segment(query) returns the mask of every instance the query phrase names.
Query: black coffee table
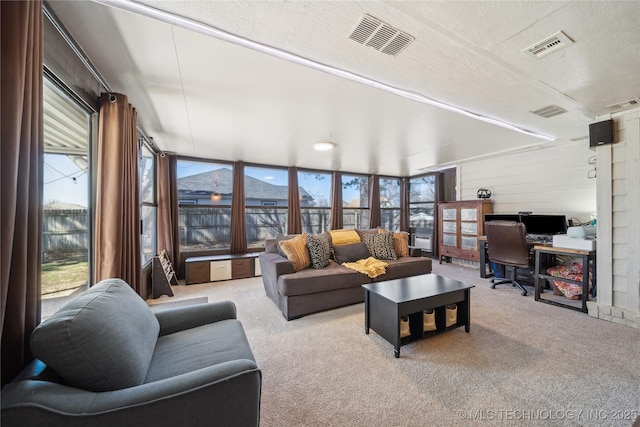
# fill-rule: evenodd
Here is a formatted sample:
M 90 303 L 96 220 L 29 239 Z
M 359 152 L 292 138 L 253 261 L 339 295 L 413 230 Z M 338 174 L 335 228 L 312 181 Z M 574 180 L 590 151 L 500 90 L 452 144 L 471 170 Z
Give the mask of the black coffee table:
M 365 333 L 369 334 L 370 327 L 393 345 L 396 359 L 400 354 L 400 347 L 405 344 L 430 335 L 464 326 L 467 334 L 470 330 L 470 290 L 474 286 L 434 274 L 427 274 L 407 278 L 385 281 L 362 285 L 365 290 Z M 423 332 L 423 311 L 429 309 L 435 309 L 436 331 Z M 449 327 L 446 326 L 446 311 L 445 306 L 451 304 L 457 304 L 457 322 Z M 411 332 L 410 336 L 400 339 L 400 324 L 402 316 L 408 316 Z

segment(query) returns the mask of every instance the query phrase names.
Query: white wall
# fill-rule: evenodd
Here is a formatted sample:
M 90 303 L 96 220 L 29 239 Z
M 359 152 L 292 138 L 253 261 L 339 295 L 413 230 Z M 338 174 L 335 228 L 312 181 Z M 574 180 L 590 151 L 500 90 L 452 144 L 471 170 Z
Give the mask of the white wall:
M 589 303 L 589 315 L 640 328 L 640 108 L 629 111 L 604 117 L 599 117 L 597 121 L 614 118 L 614 144 L 597 148 L 598 164 L 597 190 L 598 194 L 598 230 L 597 255 L 598 297 L 596 301 Z
M 565 214 L 567 218 L 574 217 L 583 222 L 591 220 L 591 214 L 596 212 L 596 180 L 588 178 L 589 171 L 595 167 L 589 164 L 589 158 L 595 158 L 596 153 L 590 149 L 588 140 L 577 141 L 556 142 L 545 148 L 497 157 L 464 164 L 458 167 L 458 200 L 476 199 L 476 193 L 479 188 L 486 188 L 492 191 L 493 209 L 495 213 L 516 213 L 522 211 L 538 214 Z
M 595 317 L 640 328 L 640 108 L 600 118 L 595 121 L 613 118 L 615 125 L 615 143 L 590 150 L 588 140 L 573 142 L 555 142 L 551 147 L 467 163 L 458 166 L 458 200 L 475 199 L 478 187 L 491 189 L 495 213 L 511 213 L 522 211 L 545 214 L 562 214 L 584 221 L 590 220 L 592 212 L 597 214 L 597 299 L 588 303 L 589 315 Z M 595 166 L 597 174 L 596 180 L 587 178 Z M 589 159 L 596 160 L 596 165 L 589 164 Z

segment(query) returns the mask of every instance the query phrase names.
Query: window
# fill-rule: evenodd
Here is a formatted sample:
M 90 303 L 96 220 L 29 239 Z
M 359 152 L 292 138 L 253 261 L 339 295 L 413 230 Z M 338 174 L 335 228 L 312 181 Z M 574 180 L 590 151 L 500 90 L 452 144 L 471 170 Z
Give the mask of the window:
M 369 228 L 369 180 L 367 176 L 359 175 L 342 175 L 343 220 L 343 228 L 348 229 L 364 229 Z
M 401 207 L 401 181 L 399 178 L 379 177 L 380 195 L 381 227 L 388 230 L 396 232 L 400 231 Z
M 231 207 L 233 191 L 233 166 L 229 164 L 181 159 L 177 163 L 177 181 L 179 212 L 178 225 L 179 229 L 180 251 L 185 252 L 201 250 L 230 249 Z
M 157 212 L 156 189 L 155 155 L 143 142 L 140 149 L 139 166 L 140 192 L 141 208 L 140 214 L 142 223 L 141 238 L 141 259 L 143 265 L 152 260 L 157 253 Z
M 332 173 L 314 171 L 302 171 L 298 170 L 298 180 L 300 195 L 301 214 L 302 232 L 312 234 L 320 234 L 330 229 Z
M 285 234 L 288 220 L 288 173 L 287 169 L 245 166 L 245 174 L 244 181 L 247 246 L 251 248 L 263 247 L 266 238 L 274 238 L 279 234 Z
M 62 89 L 45 78 L 43 90 L 43 123 L 44 145 L 43 168 L 43 212 L 42 237 L 41 306 L 42 320 L 49 317 L 63 305 L 76 297 L 80 291 L 87 289 L 90 279 L 91 268 L 89 255 L 90 247 L 91 179 L 89 149 L 91 130 L 89 113 L 72 100 Z
M 409 219 L 409 225 L 414 231 L 414 238 L 420 237 L 424 242 L 429 242 L 428 247 L 422 249 L 428 252 L 432 252 L 434 237 L 434 218 L 435 200 L 436 196 L 435 191 L 435 175 L 431 174 L 420 177 L 415 177 L 410 179 L 409 188 L 409 202 L 410 206 Z

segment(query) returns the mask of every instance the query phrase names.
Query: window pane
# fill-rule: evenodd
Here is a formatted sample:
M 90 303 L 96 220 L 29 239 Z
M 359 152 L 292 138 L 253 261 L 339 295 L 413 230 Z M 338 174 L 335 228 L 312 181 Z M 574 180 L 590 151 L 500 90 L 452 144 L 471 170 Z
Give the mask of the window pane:
M 401 213 L 400 209 L 394 209 L 381 209 L 381 222 L 380 227 L 387 230 L 395 232 L 400 232 L 400 219 Z
M 409 197 L 410 203 L 429 202 L 435 202 L 435 175 L 432 174 L 421 177 L 411 179 L 409 185 Z
M 329 230 L 331 209 L 325 208 L 301 208 L 301 214 L 302 232 L 310 234 L 320 234 Z
M 312 234 L 319 234 L 328 230 L 330 225 L 332 177 L 331 173 L 312 171 L 298 171 L 298 181 L 301 200 L 301 214 L 302 232 Z
M 342 197 L 346 207 L 353 208 L 369 208 L 369 182 L 368 177 L 364 176 L 348 175 L 342 175 Z
M 370 213 L 369 209 L 351 209 L 346 206 L 343 210 L 343 229 L 365 229 L 369 228 L 370 221 Z
M 141 202 L 155 203 L 155 157 L 151 151 L 143 144 L 139 161 L 140 185 Z
M 397 178 L 380 178 L 380 205 L 382 209 L 387 208 L 401 208 L 401 180 Z
M 413 228 L 424 228 L 433 229 L 434 219 L 434 203 L 422 203 L 420 204 L 412 204 L 410 208 L 409 226 Z
M 262 208 L 246 208 L 246 219 L 247 241 L 248 247 L 263 247 L 266 239 L 275 238 L 279 234 L 286 234 L 286 230 L 288 219 L 288 210 L 275 207 L 268 208 L 264 207 Z
M 197 250 L 228 249 L 230 245 L 231 207 L 233 191 L 233 166 L 228 164 L 187 160 L 178 160 L 177 165 L 179 213 L 179 228 L 180 250 L 185 252 Z
M 331 197 L 332 177 L 331 173 L 318 172 L 314 171 L 298 171 L 298 182 L 300 189 L 301 207 L 331 207 Z
M 199 250 L 226 249 L 230 248 L 231 207 L 211 207 L 199 206 L 189 207 L 188 205 L 179 208 L 179 216 L 178 221 L 180 245 L 180 250 L 185 252 Z
M 286 169 L 245 166 L 245 206 L 247 243 L 248 247 L 263 247 L 265 239 L 274 238 L 279 234 L 286 234 L 288 211 L 288 173 Z
M 177 162 L 178 192 L 178 196 L 179 204 L 202 205 L 231 206 L 232 201 L 233 179 L 233 166 L 228 164 L 180 160 Z
M 157 244 L 157 210 L 156 206 L 148 205 L 143 205 L 141 211 L 141 216 L 143 228 L 142 233 L 141 249 L 142 253 L 142 262 L 143 264 L 153 259 L 153 258 L 159 251 L 156 250 Z

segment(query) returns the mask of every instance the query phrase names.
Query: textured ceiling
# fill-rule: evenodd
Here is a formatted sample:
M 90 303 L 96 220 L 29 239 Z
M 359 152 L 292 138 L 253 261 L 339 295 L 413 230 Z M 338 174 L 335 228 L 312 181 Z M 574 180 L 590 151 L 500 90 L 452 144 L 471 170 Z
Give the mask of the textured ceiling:
M 189 156 L 386 175 L 415 175 L 427 169 L 510 151 L 565 144 L 588 134 L 588 126 L 597 116 L 611 112 L 606 106 L 640 96 L 640 2 L 444 1 L 337 2 L 317 1 L 161 1 L 53 2 L 49 4 L 115 91 L 125 93 L 138 111 L 140 124 L 162 149 Z M 210 35 L 216 29 L 381 83 L 525 129 L 557 138 L 549 142 L 391 93 L 215 38 Z M 416 38 L 397 57 L 386 55 L 347 38 L 363 14 L 369 14 Z M 561 30 L 575 43 L 541 58 L 531 58 L 520 51 Z M 200 32 L 184 28 L 183 24 L 145 16 L 159 10 L 203 25 Z M 530 112 L 554 103 L 568 112 L 545 120 Z M 313 143 L 331 136 L 338 145 L 332 152 L 319 153 L 310 149 Z M 142 4 L 142 14 L 127 11 Z

